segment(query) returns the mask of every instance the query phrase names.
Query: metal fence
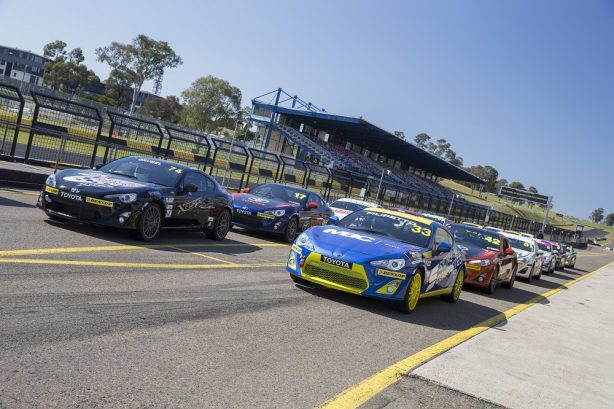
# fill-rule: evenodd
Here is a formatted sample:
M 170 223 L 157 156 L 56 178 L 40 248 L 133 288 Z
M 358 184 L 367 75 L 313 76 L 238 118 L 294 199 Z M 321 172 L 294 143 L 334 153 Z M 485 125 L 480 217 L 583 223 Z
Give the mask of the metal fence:
M 0 82 L 0 158 L 44 165 L 59 164 L 76 167 L 91 167 L 124 156 L 136 154 L 166 158 L 202 169 L 215 177 L 224 185 L 233 190 L 264 182 L 279 182 L 301 186 L 322 193 L 328 202 L 344 197 L 361 198 L 392 207 L 406 208 L 438 214 L 457 222 L 470 222 L 491 225 L 505 229 L 537 233 L 541 227 L 540 223 L 518 216 L 497 211 L 459 199 L 438 196 L 385 181 L 380 184 L 379 177 L 326 167 L 319 164 L 301 161 L 294 157 L 273 153 L 168 124 L 161 126 L 157 120 L 136 115 L 130 116 L 106 107 L 106 118 L 98 106 L 36 90 L 30 92 L 34 104 L 29 103 L 17 87 Z M 573 241 L 575 232 L 556 226 L 547 225 L 544 237 L 559 241 Z

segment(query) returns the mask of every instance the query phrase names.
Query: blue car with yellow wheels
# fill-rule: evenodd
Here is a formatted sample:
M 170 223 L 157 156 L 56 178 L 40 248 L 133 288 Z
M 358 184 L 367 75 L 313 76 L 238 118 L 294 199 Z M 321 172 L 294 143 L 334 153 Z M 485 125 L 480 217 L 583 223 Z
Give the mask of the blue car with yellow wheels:
M 312 227 L 298 236 L 291 248 L 287 263 L 287 270 L 294 281 L 301 284 L 313 283 L 329 288 L 391 302 L 406 314 L 416 309 L 419 299 L 439 295 L 450 303 L 459 300 L 464 278 L 464 254 L 457 246 L 452 235 L 445 226 L 433 220 L 405 213 L 376 208 L 367 208 L 350 214 L 334 225 Z

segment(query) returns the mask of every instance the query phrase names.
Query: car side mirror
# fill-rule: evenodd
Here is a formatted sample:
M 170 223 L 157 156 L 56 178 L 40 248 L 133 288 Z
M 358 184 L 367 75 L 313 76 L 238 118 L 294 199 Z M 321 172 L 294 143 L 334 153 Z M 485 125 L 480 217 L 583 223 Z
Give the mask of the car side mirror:
M 340 220 L 338 216 L 330 216 L 328 220 L 328 224 L 331 225 L 336 225 Z
M 542 250 L 538 250 L 537 253 L 539 255 L 543 255 L 544 253 L 544 251 Z
M 314 209 L 318 207 L 317 203 L 313 201 L 312 202 L 308 202 L 306 206 L 309 209 Z
M 198 187 L 196 185 L 192 184 L 186 184 L 183 188 L 183 190 L 181 190 L 185 193 L 189 193 L 196 192 L 198 191 Z
M 440 242 L 436 247 L 435 252 L 438 254 L 449 252 L 452 250 L 452 246 L 449 243 L 445 242 Z
M 515 254 L 514 250 L 510 247 L 509 247 L 504 250 L 505 255 L 513 255 Z
M 239 191 L 242 193 L 248 193 L 250 192 L 250 188 L 248 187 L 246 187 L 242 189 Z
M 99 163 L 95 165 L 94 168 L 96 170 L 98 170 L 103 166 L 105 165 L 103 163 Z

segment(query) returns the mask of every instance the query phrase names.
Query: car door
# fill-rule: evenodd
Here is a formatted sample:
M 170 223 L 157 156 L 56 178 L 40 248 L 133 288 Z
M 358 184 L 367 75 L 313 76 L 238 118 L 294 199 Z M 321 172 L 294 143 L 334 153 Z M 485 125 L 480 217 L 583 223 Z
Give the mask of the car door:
M 516 256 L 514 255 L 509 255 L 504 252 L 509 248 L 511 248 L 508 241 L 504 236 L 500 235 L 500 250 L 501 266 L 499 275 L 499 279 L 504 280 L 508 278 L 512 272 L 513 268 L 513 261 Z
M 207 225 L 214 203 L 214 197 L 215 193 L 214 184 L 209 180 L 207 176 L 195 171 L 188 171 L 180 183 L 173 208 L 173 216 L 181 225 L 200 226 Z M 192 185 L 196 187 L 196 191 L 193 192 L 184 190 L 188 185 Z
M 302 230 L 305 230 L 310 227 L 313 226 L 323 225 L 322 218 L 324 202 L 319 196 L 313 193 L 309 193 L 308 196 L 307 201 L 304 208 L 300 213 Z M 308 204 L 312 202 L 316 204 L 316 207 L 312 208 L 308 208 Z
M 448 287 L 450 283 L 451 277 L 454 271 L 454 258 L 455 256 L 453 251 L 445 252 L 438 252 L 439 245 L 444 242 L 448 244 L 453 250 L 453 240 L 451 235 L 444 229 L 440 227 L 436 227 L 434 234 L 434 238 L 432 246 L 432 257 L 430 260 L 428 284 L 426 291 L 431 291 L 437 289 Z

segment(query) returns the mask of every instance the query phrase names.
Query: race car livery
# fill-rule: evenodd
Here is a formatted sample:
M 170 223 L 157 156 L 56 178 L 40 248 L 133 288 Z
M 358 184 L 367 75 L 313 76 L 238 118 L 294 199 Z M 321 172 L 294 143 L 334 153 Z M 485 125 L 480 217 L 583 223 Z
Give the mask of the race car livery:
M 550 242 L 545 240 L 535 240 L 537 244 L 539 249 L 542 253 L 544 260 L 542 266 L 542 272 L 546 274 L 553 274 L 555 270 L 556 266 L 556 254 L 554 249 Z
M 537 245 L 534 239 L 509 232 L 505 232 L 503 233 L 510 245 L 514 250 L 516 252 L 518 265 L 517 270 L 517 276 L 525 278 L 529 283 L 533 277 L 540 280 L 543 261 L 544 258 Z
M 392 302 L 404 312 L 412 312 L 421 298 L 439 295 L 453 303 L 460 297 L 464 276 L 464 256 L 455 244 L 450 232 L 442 225 L 432 220 L 386 209 L 369 208 L 351 213 L 335 225 L 315 227 L 301 234 L 293 244 L 287 262 L 287 270 L 294 281 L 300 283 L 312 282 L 333 289 Z
M 102 166 L 99 170 L 85 170 L 73 169 L 61 171 L 54 175 L 49 176 L 36 204 L 51 218 L 71 220 L 131 230 L 136 239 L 151 241 L 157 237 L 162 228 L 201 228 L 211 239 L 223 240 L 229 229 L 232 216 L 232 197 L 213 178 L 201 171 L 179 164 L 155 158 L 129 156 L 119 159 Z
M 240 193 L 234 195 L 234 208 L 233 225 L 244 229 L 280 234 L 289 243 L 293 241 L 297 232 L 306 230 L 311 227 L 325 225 L 334 214 L 319 194 L 301 188 L 273 183 L 266 183 L 250 188 L 246 188 Z
M 475 227 L 465 224 L 453 224 L 451 230 L 459 246 L 465 253 L 465 260 L 466 272 L 465 283 L 482 288 L 490 294 L 494 293 L 497 285 L 501 283 L 505 288 L 512 288 L 515 281 L 518 266 L 516 254 L 509 244 L 508 240 L 500 232 Z

